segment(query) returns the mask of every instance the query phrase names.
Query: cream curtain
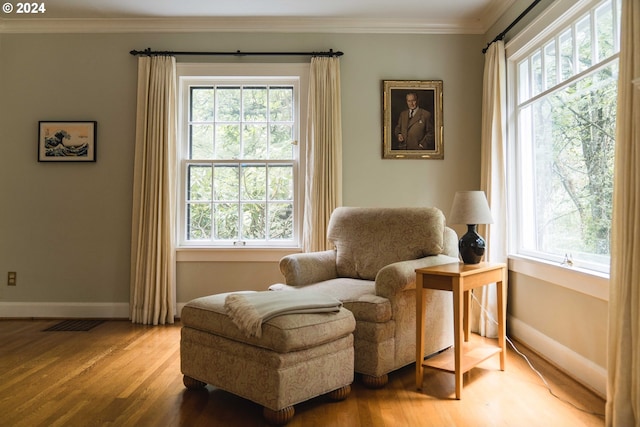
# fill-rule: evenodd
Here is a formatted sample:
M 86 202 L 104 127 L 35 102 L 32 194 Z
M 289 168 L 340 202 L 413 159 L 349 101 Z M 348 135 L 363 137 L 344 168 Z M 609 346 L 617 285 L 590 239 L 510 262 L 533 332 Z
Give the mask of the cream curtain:
M 342 138 L 341 115 L 340 63 L 338 57 L 314 57 L 311 61 L 310 69 L 308 109 L 305 194 L 303 232 L 303 249 L 307 252 L 327 249 L 326 232 L 330 216 L 334 209 L 342 204 Z
M 622 0 L 621 44 L 619 73 L 613 207 L 609 309 L 608 370 L 606 418 L 606 426 L 640 426 L 640 238 L 640 152 L 640 2 L 636 0 Z
M 138 58 L 138 80 L 133 199 L 131 257 L 130 310 L 130 317 L 133 323 L 150 324 L 156 325 L 174 322 L 175 304 L 175 192 L 176 170 L 175 160 L 176 150 L 176 75 L 175 58 L 160 56 Z
M 487 251 L 484 259 L 491 262 L 507 262 L 506 237 L 507 228 L 506 193 L 506 61 L 503 41 L 496 41 L 490 45 L 485 54 L 482 119 L 481 152 L 481 188 L 486 194 L 494 222 L 480 229 L 487 242 Z M 495 283 L 474 291 L 475 296 L 482 307 L 477 304 L 472 304 L 471 321 L 471 329 L 483 336 L 496 337 L 498 332 L 497 326 L 494 322 L 497 318 L 497 292 Z

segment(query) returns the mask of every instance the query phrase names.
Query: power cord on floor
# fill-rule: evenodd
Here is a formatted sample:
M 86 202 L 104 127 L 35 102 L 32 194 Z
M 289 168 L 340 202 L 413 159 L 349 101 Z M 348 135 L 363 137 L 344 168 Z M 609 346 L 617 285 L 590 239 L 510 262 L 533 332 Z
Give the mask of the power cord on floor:
M 557 399 L 569 405 L 582 412 L 604 418 L 606 416 L 601 413 L 595 412 L 579 407 L 573 403 L 561 397 L 554 392 L 542 374 L 535 368 L 526 355 L 521 352 L 515 345 L 508 336 L 504 335 L 506 340 L 517 354 L 521 356 L 526 362 L 530 368 L 542 381 L 550 394 Z M 497 325 L 499 324 L 476 297 L 472 291 L 471 295 L 473 299 L 491 322 Z

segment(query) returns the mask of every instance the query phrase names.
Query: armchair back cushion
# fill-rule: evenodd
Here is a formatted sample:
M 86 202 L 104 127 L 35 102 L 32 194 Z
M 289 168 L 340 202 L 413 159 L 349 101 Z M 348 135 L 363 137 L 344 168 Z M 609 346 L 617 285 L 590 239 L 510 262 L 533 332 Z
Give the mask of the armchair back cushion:
M 445 219 L 443 214 L 438 208 L 385 208 L 339 207 L 333 212 L 328 226 L 327 235 L 328 241 L 335 246 L 337 275 L 341 277 L 369 280 L 375 280 L 376 275 L 383 267 L 396 262 L 421 258 L 442 253 L 444 248 L 444 240 Z

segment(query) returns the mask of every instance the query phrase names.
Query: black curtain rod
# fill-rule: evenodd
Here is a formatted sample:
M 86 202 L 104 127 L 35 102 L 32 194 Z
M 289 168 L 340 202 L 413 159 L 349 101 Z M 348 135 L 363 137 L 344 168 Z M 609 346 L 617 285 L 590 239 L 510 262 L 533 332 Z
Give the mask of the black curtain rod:
M 334 57 L 338 57 L 343 55 L 343 52 L 339 51 L 334 52 L 332 48 L 327 52 L 247 52 L 242 52 L 238 50 L 234 52 L 199 52 L 177 51 L 152 51 L 149 47 L 143 51 L 134 50 L 130 51 L 130 54 L 136 56 L 140 55 L 145 56 L 175 56 L 179 55 L 198 56 L 278 56 L 299 56 Z
M 490 45 L 499 40 L 503 40 L 506 34 L 526 15 L 542 0 L 536 0 L 531 4 L 502 32 L 491 41 L 487 45 L 482 51 L 483 55 L 487 51 Z

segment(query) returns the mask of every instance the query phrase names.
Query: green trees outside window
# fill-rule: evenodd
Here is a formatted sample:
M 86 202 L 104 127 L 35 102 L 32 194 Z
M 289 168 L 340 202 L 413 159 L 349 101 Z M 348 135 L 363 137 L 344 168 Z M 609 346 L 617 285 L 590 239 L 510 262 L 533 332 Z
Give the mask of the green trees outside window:
M 620 10 L 618 1 L 610 0 L 599 3 L 534 49 L 517 64 L 517 153 L 518 165 L 516 173 L 518 180 L 519 246 L 526 253 L 548 255 L 553 259 L 570 256 L 574 262 L 599 270 L 608 270 L 610 250 L 609 244 L 611 225 L 618 63 Z
M 295 181 L 296 155 L 295 150 L 295 91 L 292 85 L 249 84 L 245 85 L 227 85 L 193 86 L 189 89 L 188 151 L 186 165 L 185 240 L 242 245 L 249 243 L 269 244 L 278 241 L 292 241 L 294 237 Z

